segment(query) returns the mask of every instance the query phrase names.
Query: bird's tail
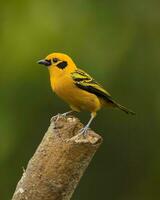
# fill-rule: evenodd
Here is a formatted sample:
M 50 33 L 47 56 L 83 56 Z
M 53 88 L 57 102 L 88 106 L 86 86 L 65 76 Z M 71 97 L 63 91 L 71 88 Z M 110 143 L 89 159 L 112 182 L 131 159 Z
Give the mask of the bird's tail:
M 116 102 L 116 107 L 117 107 L 121 110 L 128 114 L 130 114 L 135 115 L 136 113 L 129 109 L 128 109 L 125 107 L 117 103 Z

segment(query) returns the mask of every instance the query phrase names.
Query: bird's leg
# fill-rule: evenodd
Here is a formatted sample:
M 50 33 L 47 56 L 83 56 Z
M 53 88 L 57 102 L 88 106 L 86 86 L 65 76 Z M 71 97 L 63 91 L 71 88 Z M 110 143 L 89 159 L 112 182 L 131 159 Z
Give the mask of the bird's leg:
M 84 135 L 85 136 L 89 127 L 91 123 L 95 117 L 96 116 L 96 112 L 92 112 L 91 115 L 90 119 L 87 124 L 86 126 L 81 129 L 80 129 L 79 133 Z
M 65 117 L 69 114 L 73 113 L 74 111 L 75 110 L 71 110 L 62 114 L 61 115 Z

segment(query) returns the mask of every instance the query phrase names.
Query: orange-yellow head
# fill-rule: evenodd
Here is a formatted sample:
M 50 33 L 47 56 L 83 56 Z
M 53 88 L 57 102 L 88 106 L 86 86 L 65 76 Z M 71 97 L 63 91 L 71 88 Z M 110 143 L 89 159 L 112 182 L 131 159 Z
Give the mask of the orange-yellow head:
M 52 53 L 50 54 L 44 59 L 38 61 L 38 63 L 48 67 L 49 71 L 51 76 L 55 76 L 55 75 L 57 76 L 62 75 L 64 74 L 73 72 L 77 68 L 75 64 L 71 58 L 67 55 L 62 53 Z

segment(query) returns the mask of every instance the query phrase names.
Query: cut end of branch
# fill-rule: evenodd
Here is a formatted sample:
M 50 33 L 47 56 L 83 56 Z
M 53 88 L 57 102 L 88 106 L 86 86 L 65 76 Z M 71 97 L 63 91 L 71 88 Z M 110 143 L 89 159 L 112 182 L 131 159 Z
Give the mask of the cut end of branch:
M 102 143 L 102 137 L 94 132 L 93 130 L 89 129 L 88 129 L 86 134 L 84 135 L 80 133 L 79 132 L 80 129 L 83 128 L 83 124 L 81 123 L 79 119 L 72 115 L 67 116 L 65 117 L 59 114 L 58 116 L 55 116 L 51 118 L 51 124 L 49 128 L 49 130 L 53 132 L 53 134 L 59 134 L 59 132 L 63 133 L 65 129 L 66 131 L 67 129 L 68 133 L 67 140 L 66 137 L 66 132 L 65 134 L 65 138 L 68 143 L 69 142 L 74 142 L 78 144 L 86 144 L 97 145 Z M 63 137 L 63 135 L 60 136 Z

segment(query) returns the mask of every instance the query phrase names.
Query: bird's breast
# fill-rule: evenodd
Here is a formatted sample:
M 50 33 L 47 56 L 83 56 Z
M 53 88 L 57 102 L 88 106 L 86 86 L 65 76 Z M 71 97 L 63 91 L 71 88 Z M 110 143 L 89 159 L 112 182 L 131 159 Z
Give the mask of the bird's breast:
M 74 85 L 72 84 L 74 84 L 72 80 L 70 80 L 72 79 L 66 76 L 62 76 L 64 77 L 55 78 L 57 77 L 51 77 L 51 85 L 52 89 L 56 94 L 62 98 L 66 96 L 68 96 L 68 95 L 71 91 Z
M 76 86 L 71 77 L 65 76 L 57 79 L 52 77 L 51 78 L 51 86 L 53 91 L 61 98 L 65 101 L 71 106 L 75 108 L 76 108 L 77 111 L 83 110 L 94 111 L 99 110 L 101 106 L 100 102 L 97 96 L 79 88 Z

